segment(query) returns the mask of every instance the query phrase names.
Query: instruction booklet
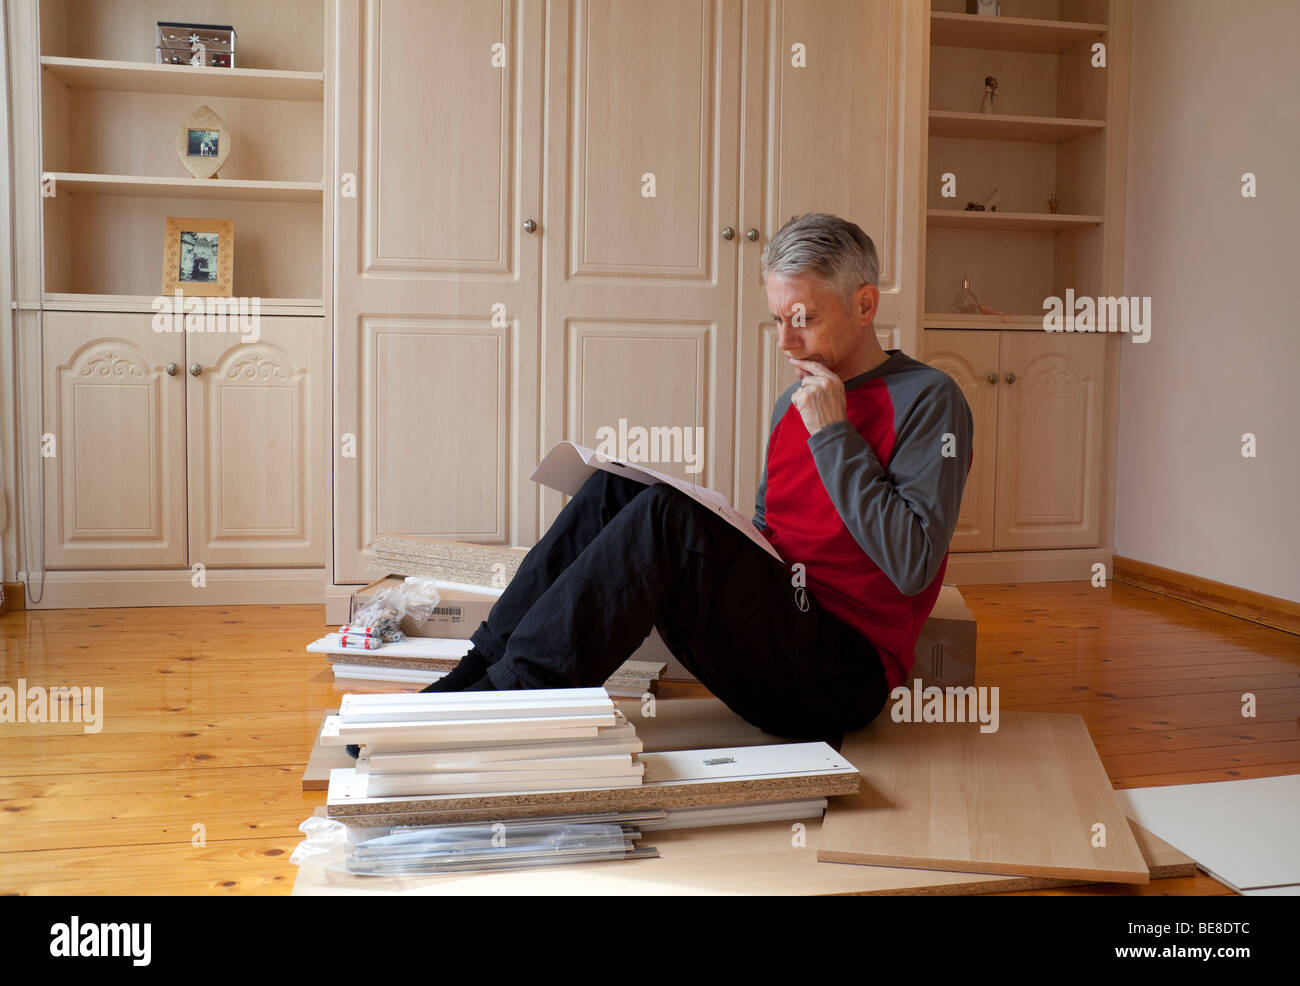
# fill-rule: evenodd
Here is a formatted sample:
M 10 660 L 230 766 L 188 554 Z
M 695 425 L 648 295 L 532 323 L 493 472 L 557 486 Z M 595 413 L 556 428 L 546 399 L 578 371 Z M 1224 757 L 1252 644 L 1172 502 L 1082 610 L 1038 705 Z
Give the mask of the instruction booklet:
M 778 561 L 785 563 L 748 517 L 738 512 L 721 493 L 659 472 L 642 465 L 634 465 L 610 458 L 595 450 L 569 441 L 561 441 L 552 447 L 530 476 L 531 480 L 571 496 L 576 494 L 589 476 L 599 469 L 649 485 L 662 483 L 679 490 L 718 515 Z

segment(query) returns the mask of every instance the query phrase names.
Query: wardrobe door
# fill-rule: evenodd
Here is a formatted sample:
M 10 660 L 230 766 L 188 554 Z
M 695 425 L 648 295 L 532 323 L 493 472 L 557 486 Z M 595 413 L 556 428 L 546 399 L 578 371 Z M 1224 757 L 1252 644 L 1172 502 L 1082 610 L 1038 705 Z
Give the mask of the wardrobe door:
M 995 478 L 997 465 L 998 401 L 1000 383 L 999 370 L 999 332 L 970 330 L 926 330 L 923 334 L 924 362 L 949 374 L 959 385 L 971 410 L 974 424 L 974 457 L 964 490 L 958 521 L 950 546 L 951 551 L 987 551 L 993 548 Z
M 532 543 L 536 535 L 535 486 L 527 479 L 538 459 L 536 414 L 541 195 L 544 5 L 520 0 L 345 0 L 339 4 L 337 275 L 336 394 L 333 458 L 335 498 L 335 582 L 369 581 L 372 540 L 380 533 L 414 533 L 493 543 Z
M 185 568 L 187 561 L 186 524 L 184 333 L 155 332 L 150 314 L 51 312 L 44 314 L 45 436 L 42 442 L 46 517 L 46 568 L 54 569 Z
M 741 5 L 739 0 L 659 0 L 647 4 L 612 0 L 567 0 L 555 4 L 548 69 L 547 217 L 541 231 L 546 245 L 541 420 L 542 452 L 563 438 L 594 446 L 604 436 L 614 454 L 639 458 L 653 468 L 729 493 L 733 477 L 736 264 L 741 245 L 737 199 Z M 560 494 L 542 490 L 542 529 L 563 505 Z M 660 439 L 636 447 L 637 428 Z
M 328 382 L 325 354 L 326 321 L 317 317 L 263 317 L 258 320 L 258 338 L 199 332 L 186 337 L 190 560 L 211 567 L 321 567 L 325 562 L 324 518 L 326 501 L 324 395 Z
M 1105 338 L 1093 335 L 1008 331 L 1001 332 L 1001 381 L 999 391 L 996 512 L 994 549 L 1040 549 L 1090 547 L 1099 545 L 1101 420 L 1101 403 L 1104 390 Z
M 760 255 L 769 238 L 792 216 L 806 212 L 829 212 L 855 222 L 872 238 L 880 258 L 880 306 L 873 324 L 882 345 L 914 353 L 919 344 L 919 266 L 922 226 L 920 190 L 922 136 L 925 120 L 926 4 L 894 0 L 751 0 L 745 4 L 745 115 L 742 178 L 740 305 L 736 495 L 742 510 L 753 504 L 775 399 L 796 377 L 779 348 L 760 270 Z

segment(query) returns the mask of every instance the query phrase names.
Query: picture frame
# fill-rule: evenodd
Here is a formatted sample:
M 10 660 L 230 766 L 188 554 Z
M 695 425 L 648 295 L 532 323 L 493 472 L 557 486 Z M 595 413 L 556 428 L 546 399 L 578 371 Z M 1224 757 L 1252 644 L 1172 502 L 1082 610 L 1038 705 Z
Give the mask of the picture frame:
M 191 112 L 179 126 L 176 138 L 176 152 L 183 166 L 195 178 L 215 178 L 231 152 L 231 134 L 223 119 L 206 104 Z
M 233 219 L 176 217 L 167 216 L 165 222 L 162 293 L 169 296 L 179 290 L 186 297 L 232 297 L 234 241 Z

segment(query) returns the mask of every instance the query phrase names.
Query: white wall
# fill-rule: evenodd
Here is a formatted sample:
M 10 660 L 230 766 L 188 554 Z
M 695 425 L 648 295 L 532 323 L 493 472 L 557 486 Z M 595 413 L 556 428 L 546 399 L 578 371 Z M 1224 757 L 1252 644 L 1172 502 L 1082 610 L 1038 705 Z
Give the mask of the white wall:
M 1122 343 L 1115 547 L 1116 554 L 1287 599 L 1300 600 L 1300 129 L 1300 4 L 1292 0 L 1136 0 L 1133 4 L 1132 73 L 1125 253 L 1125 294 L 1152 297 L 1152 337 L 1145 344 Z M 1258 198 L 1241 197 L 1241 175 L 1249 170 L 1257 176 Z M 1257 458 L 1242 458 L 1242 434 L 1256 435 Z

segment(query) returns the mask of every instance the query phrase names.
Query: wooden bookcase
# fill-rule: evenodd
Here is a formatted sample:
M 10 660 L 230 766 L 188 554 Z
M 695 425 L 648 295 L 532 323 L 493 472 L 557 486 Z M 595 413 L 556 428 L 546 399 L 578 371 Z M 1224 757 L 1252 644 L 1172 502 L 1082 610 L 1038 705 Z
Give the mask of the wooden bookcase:
M 931 13 L 930 91 L 928 120 L 925 327 L 953 327 L 954 300 L 966 275 L 980 301 L 1041 327 L 1043 299 L 1073 288 L 1076 294 L 1103 295 L 1106 269 L 1108 85 L 1112 72 L 1092 67 L 1093 44 L 1110 42 L 1105 0 L 1004 0 L 1000 18 L 965 14 L 962 0 L 934 0 Z M 994 114 L 978 113 L 988 74 L 1000 81 Z M 967 201 L 983 201 L 996 187 L 1001 197 L 996 212 L 963 211 Z M 999 316 L 962 317 L 959 327 L 1006 326 Z M 941 178 L 946 172 L 956 176 L 956 198 L 941 197 Z M 1049 210 L 1048 199 L 1054 192 L 1061 202 L 1055 215 Z
M 233 24 L 238 32 L 235 69 L 155 65 L 153 30 L 160 7 L 140 0 L 42 0 L 40 7 L 40 117 L 44 172 L 56 193 L 44 198 L 44 306 L 49 309 L 125 311 L 144 310 L 160 289 L 163 220 L 168 215 L 230 218 L 235 228 L 234 296 L 260 296 L 264 314 L 322 314 L 328 238 L 323 209 L 324 142 L 323 5 L 317 0 L 169 4 L 167 18 L 180 21 Z M 189 112 L 205 103 L 224 119 L 232 134 L 232 151 L 216 180 L 190 178 L 171 149 L 176 128 Z
M 163 7 L 154 0 L 5 0 L 12 34 L 10 76 L 15 134 L 16 366 L 22 385 L 20 462 L 23 502 L 19 569 L 30 579 L 29 607 L 319 602 L 328 554 L 333 271 L 332 4 L 324 0 L 171 0 Z M 160 332 L 152 319 L 163 284 L 163 240 L 167 216 L 230 219 L 234 226 L 233 297 L 259 300 L 258 337 L 234 336 L 219 326 L 204 332 Z M 235 26 L 235 68 L 209 68 L 156 64 L 157 20 Z M 217 179 L 193 179 L 175 155 L 175 137 L 182 120 L 203 104 L 221 116 L 230 131 L 230 152 Z M 38 452 L 44 435 L 57 439 L 58 456 Z
M 1123 294 L 1123 229 L 1128 86 L 1128 0 L 1002 0 L 999 17 L 968 15 L 964 0 L 931 0 L 926 139 L 922 357 L 951 374 L 963 388 L 976 418 L 976 457 L 950 559 L 949 580 L 963 582 L 1086 578 L 1094 563 L 1111 561 L 1119 346 L 1127 341 L 1113 336 L 1044 333 L 1044 302 L 1072 290 L 1076 296 L 1104 297 Z M 958 314 L 954 304 L 965 276 L 979 301 L 1005 314 Z M 988 75 L 999 80 L 993 114 L 979 113 Z M 965 211 L 966 202 L 983 202 L 996 187 L 1001 198 L 996 211 Z M 956 177 L 955 198 L 942 195 L 946 175 Z M 1104 45 L 1105 66 L 1093 65 L 1096 44 Z M 1054 214 L 1047 201 L 1054 194 L 1060 201 Z

